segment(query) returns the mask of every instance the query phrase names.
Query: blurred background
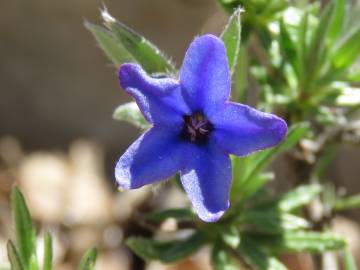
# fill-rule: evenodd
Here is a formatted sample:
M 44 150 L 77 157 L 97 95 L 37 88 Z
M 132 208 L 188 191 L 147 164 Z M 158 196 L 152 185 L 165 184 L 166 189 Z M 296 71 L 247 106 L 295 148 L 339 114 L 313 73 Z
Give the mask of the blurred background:
M 97 47 L 95 40 L 83 25 L 85 19 L 94 22 L 100 22 L 100 9 L 105 3 L 111 14 L 155 43 L 172 58 L 179 68 L 186 49 L 194 36 L 205 32 L 220 33 L 229 16 L 212 0 L 120 0 L 114 1 L 76 0 L 53 1 L 37 0 L 1 0 L 0 5 L 0 266 L 6 264 L 5 241 L 12 236 L 9 207 L 9 194 L 12 184 L 17 180 L 24 193 L 40 232 L 48 228 L 56 237 L 55 252 L 56 269 L 74 269 L 82 252 L 96 244 L 100 251 L 97 269 L 143 269 L 144 265 L 138 258 L 132 256 L 122 244 L 122 240 L 129 234 L 148 233 L 133 222 L 136 211 L 146 211 L 152 207 L 179 206 L 188 204 L 187 199 L 175 189 L 167 185 L 152 190 L 148 188 L 121 194 L 117 192 L 113 183 L 113 168 L 117 159 L 131 142 L 139 135 L 139 131 L 128 124 L 114 121 L 111 116 L 115 107 L 131 99 L 119 87 L 115 70 Z M 330 178 L 350 194 L 360 191 L 359 149 L 344 147 L 333 165 Z M 210 269 L 206 257 L 201 253 L 180 265 L 165 266 L 150 264 L 147 269 Z M 339 218 L 337 226 L 356 239 L 360 239 L 358 226 L 347 219 Z M 174 230 L 174 224 L 164 224 L 164 238 Z M 360 213 L 351 212 L 347 215 L 360 221 Z M 285 180 L 284 168 L 279 163 L 276 167 Z M 278 180 L 276 185 L 284 187 L 286 182 Z

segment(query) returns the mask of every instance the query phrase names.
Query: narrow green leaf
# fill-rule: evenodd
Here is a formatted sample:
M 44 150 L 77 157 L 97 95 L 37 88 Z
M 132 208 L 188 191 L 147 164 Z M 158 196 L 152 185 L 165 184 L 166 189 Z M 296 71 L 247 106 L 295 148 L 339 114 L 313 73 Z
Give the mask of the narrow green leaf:
M 309 228 L 310 224 L 304 219 L 294 215 L 280 212 L 275 209 L 260 211 L 262 210 L 252 210 L 244 211 L 239 218 L 240 226 L 242 226 L 244 230 L 254 232 L 266 234 L 280 234 L 285 231 L 298 230 Z
M 328 33 L 328 40 L 331 47 L 332 45 L 341 34 L 344 28 L 346 12 L 347 0 L 332 0 L 334 7 L 334 13 L 331 20 Z
M 298 51 L 296 47 L 296 45 L 292 39 L 285 24 L 283 20 L 281 20 L 279 24 L 280 24 L 279 42 L 281 51 L 287 60 L 288 60 L 294 71 L 297 76 L 299 76 L 299 60 Z
M 53 267 L 52 264 L 53 253 L 52 248 L 52 238 L 50 234 L 48 233 L 47 232 L 44 236 L 44 251 L 43 266 L 43 270 L 52 270 Z
M 306 59 L 308 43 L 309 15 L 308 11 L 305 11 L 302 17 L 301 18 L 300 24 L 298 28 L 298 33 L 297 33 L 299 38 L 297 47 L 299 60 L 299 69 L 300 73 L 299 76 L 299 80 L 302 86 L 307 83 L 306 82 L 305 74 L 307 74 L 307 68 Z
M 7 243 L 7 248 L 8 258 L 11 266 L 11 270 L 25 270 L 20 256 L 15 246 L 11 240 L 10 239 Z
M 249 264 L 260 270 L 287 270 L 286 266 L 282 264 L 279 260 L 274 257 L 268 255 L 261 250 L 259 249 L 259 245 L 251 239 L 249 238 L 244 238 L 244 240 L 241 245 L 240 247 L 240 251 L 241 253 Z
M 345 68 L 350 66 L 358 59 L 360 52 L 360 45 L 359 47 L 360 39 L 360 24 L 359 24 L 349 31 L 339 43 L 337 44 L 332 57 L 333 63 L 334 64 L 336 68 Z
M 316 30 L 311 37 L 309 48 L 307 52 L 306 61 L 307 68 L 308 80 L 311 80 L 316 77 L 320 68 L 321 63 L 321 57 L 323 56 L 326 44 L 326 39 L 331 21 L 334 13 L 334 5 L 331 3 L 329 3 L 321 14 L 320 20 Z
M 84 25 L 93 35 L 97 41 L 100 47 L 108 58 L 110 59 L 117 69 L 121 64 L 128 62 L 135 62 L 135 60 L 127 50 L 121 44 L 111 32 L 105 28 L 91 23 L 86 21 L 85 21 Z
M 230 252 L 220 245 L 216 244 L 213 248 L 212 250 L 211 259 L 211 263 L 213 267 L 214 270 L 237 270 L 240 268 L 239 267 L 235 259 L 231 256 Z
M 341 237 L 337 236 L 332 233 L 326 232 L 298 231 L 289 231 L 291 232 L 286 232 L 280 236 L 260 236 L 252 237 L 260 244 L 266 245 L 267 247 L 275 252 L 301 252 L 322 253 L 326 251 L 332 251 L 342 249 L 346 245 L 346 241 Z
M 33 254 L 30 259 L 30 261 L 29 265 L 28 270 L 39 270 L 39 268 L 36 255 L 34 254 Z
M 241 8 L 237 8 L 234 12 L 229 21 L 225 29 L 221 35 L 221 39 L 222 39 L 225 45 L 231 74 L 233 74 L 237 63 L 240 49 L 241 39 L 241 14 L 242 10 Z
M 305 185 L 297 187 L 294 189 L 288 192 L 280 197 L 277 202 L 278 209 L 285 212 L 290 212 L 300 208 L 310 203 L 313 199 L 319 195 L 322 190 L 321 186 L 317 184 L 312 184 L 310 185 Z
M 152 212 L 145 215 L 144 216 L 145 219 L 152 222 L 156 223 L 160 223 L 164 221 L 165 219 L 170 218 L 174 218 L 178 221 L 190 221 L 195 220 L 196 216 L 191 209 L 187 208 L 180 208 L 176 209 L 168 209 L 156 212 Z
M 344 247 L 346 243 L 344 239 L 331 233 L 306 232 L 295 232 L 291 233 L 287 233 L 283 239 L 283 244 L 282 249 L 287 251 L 302 252 L 310 252 L 321 253 L 325 251 L 337 250 Z
M 137 255 L 145 260 L 157 260 L 168 263 L 177 261 L 187 257 L 191 255 L 201 248 L 206 242 L 206 238 L 204 234 L 198 231 L 186 239 L 182 240 L 178 240 L 163 242 L 145 238 L 139 237 L 132 237 L 127 240 L 126 243 Z
M 130 103 L 123 104 L 116 108 L 113 114 L 113 118 L 116 120 L 121 121 L 125 121 L 141 129 L 146 129 L 150 127 L 150 125 L 145 119 L 140 110 L 138 106 L 135 102 L 128 102 Z
M 344 261 L 344 270 L 357 270 L 356 262 L 351 250 L 348 246 L 346 246 L 343 251 Z
M 36 244 L 35 231 L 33 226 L 31 217 L 24 198 L 22 194 L 18 188 L 15 185 L 12 190 L 11 197 L 12 209 L 15 228 L 16 238 L 16 244 L 19 250 L 19 254 L 24 264 L 24 267 L 28 267 L 30 263 L 30 260 L 33 254 L 36 254 Z
M 338 211 L 345 210 L 360 208 L 360 194 L 352 196 L 349 196 L 351 197 L 337 199 L 334 206 L 334 209 Z
M 77 269 L 82 270 L 95 270 L 95 267 L 97 255 L 97 250 L 94 248 L 92 248 L 85 253 L 80 262 L 79 268 Z
M 102 15 L 105 24 L 117 39 L 146 71 L 150 73 L 176 73 L 176 69 L 173 65 L 156 46 L 142 36 L 138 34 L 134 31 L 122 23 L 118 21 L 113 17 L 105 10 L 103 10 Z

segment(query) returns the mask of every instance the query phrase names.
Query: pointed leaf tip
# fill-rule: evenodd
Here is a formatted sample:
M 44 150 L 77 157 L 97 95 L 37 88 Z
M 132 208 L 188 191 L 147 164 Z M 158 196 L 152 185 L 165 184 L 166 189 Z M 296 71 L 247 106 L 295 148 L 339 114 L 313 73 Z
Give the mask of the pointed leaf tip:
M 221 35 L 221 39 L 222 39 L 226 48 L 229 65 L 231 74 L 233 74 L 237 63 L 240 50 L 241 38 L 241 12 L 244 11 L 240 8 L 237 8 L 234 12 L 232 16 L 230 17 L 229 21 Z
M 19 254 L 25 267 L 28 267 L 30 264 L 31 258 L 36 252 L 36 247 L 35 230 L 33 226 L 31 217 L 24 198 L 21 192 L 18 187 L 14 186 L 11 193 L 11 198 L 13 217 L 15 229 L 16 237 L 16 244 L 19 250 Z

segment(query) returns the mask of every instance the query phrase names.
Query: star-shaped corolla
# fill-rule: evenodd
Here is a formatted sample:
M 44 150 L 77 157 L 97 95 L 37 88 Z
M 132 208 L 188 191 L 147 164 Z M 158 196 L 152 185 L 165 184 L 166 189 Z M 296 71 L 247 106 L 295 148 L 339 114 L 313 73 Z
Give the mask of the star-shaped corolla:
M 231 163 L 229 155 L 245 156 L 252 152 L 277 145 L 285 137 L 287 130 L 287 125 L 282 119 L 272 114 L 265 113 L 245 105 L 231 102 L 229 100 L 231 84 L 229 68 L 225 47 L 221 39 L 209 34 L 197 38 L 192 42 L 186 54 L 180 73 L 179 80 L 168 78 L 154 78 L 150 76 L 137 64 L 123 64 L 119 70 L 119 77 L 122 88 L 135 99 L 144 116 L 152 127 L 136 140 L 120 158 L 116 166 L 115 173 L 117 184 L 124 189 L 132 189 L 166 179 L 180 172 L 181 182 L 192 203 L 194 210 L 203 221 L 210 222 L 217 221 L 229 207 L 229 194 L 232 176 Z

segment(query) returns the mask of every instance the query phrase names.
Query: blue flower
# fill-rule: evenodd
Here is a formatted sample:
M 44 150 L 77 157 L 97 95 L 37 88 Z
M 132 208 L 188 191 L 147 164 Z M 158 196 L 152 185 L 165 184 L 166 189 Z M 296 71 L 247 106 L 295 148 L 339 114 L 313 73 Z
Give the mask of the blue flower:
M 231 83 L 226 50 L 222 41 L 214 35 L 205 35 L 197 38 L 192 42 L 186 54 L 180 73 L 179 80 L 168 78 L 154 78 L 150 76 L 137 64 L 123 64 L 119 70 L 119 77 L 122 88 L 135 99 L 144 116 L 153 126 L 136 140 L 120 158 L 116 166 L 115 173 L 117 183 L 124 189 L 132 189 L 166 179 L 180 172 L 181 182 L 192 203 L 194 210 L 203 221 L 210 222 L 217 221 L 229 207 L 229 194 L 232 176 L 231 162 L 228 154 L 243 156 L 253 152 L 277 145 L 285 136 L 287 132 L 287 124 L 281 119 L 274 115 L 262 112 L 242 104 L 234 103 L 229 101 Z

